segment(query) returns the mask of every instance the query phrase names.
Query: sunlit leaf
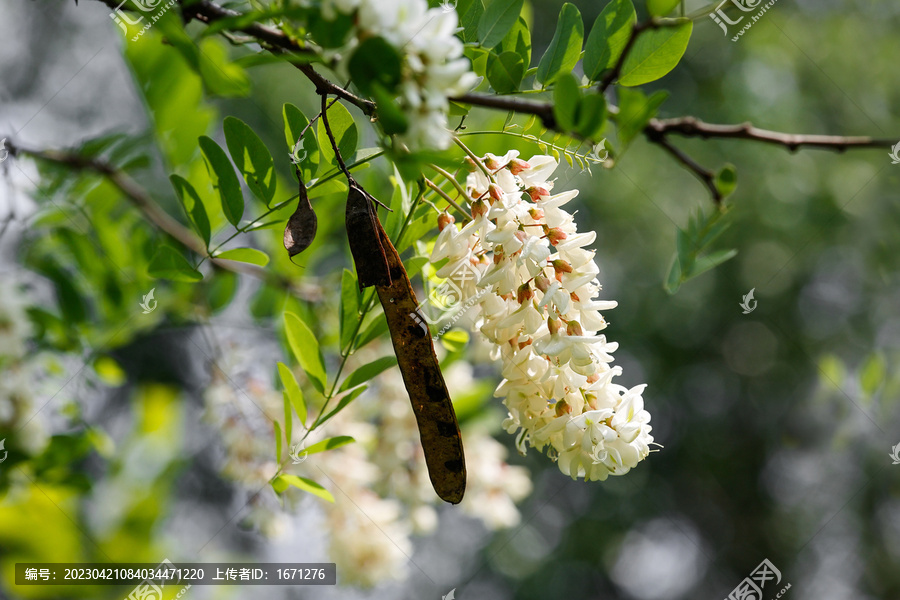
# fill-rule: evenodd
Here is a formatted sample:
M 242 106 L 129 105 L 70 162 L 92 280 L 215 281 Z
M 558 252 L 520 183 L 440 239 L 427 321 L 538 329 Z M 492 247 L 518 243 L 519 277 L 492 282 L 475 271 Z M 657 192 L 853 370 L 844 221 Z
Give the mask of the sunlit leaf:
M 294 313 L 285 311 L 284 318 L 286 336 L 290 347 L 296 359 L 309 377 L 312 384 L 319 392 L 324 393 L 326 378 L 326 373 L 322 356 L 317 338 L 306 324 Z

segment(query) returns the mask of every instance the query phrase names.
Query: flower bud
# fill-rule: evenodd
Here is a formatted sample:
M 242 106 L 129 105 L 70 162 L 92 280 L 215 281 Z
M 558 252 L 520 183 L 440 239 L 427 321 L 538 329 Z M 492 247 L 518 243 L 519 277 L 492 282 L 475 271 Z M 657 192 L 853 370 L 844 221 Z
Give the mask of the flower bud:
M 517 300 L 519 304 L 523 304 L 531 299 L 534 295 L 534 293 L 530 286 L 531 285 L 527 282 L 519 286 L 517 293 Z
M 567 323 L 567 335 L 572 336 L 583 336 L 583 329 L 578 321 L 572 320 Z
M 560 242 L 566 239 L 567 235 L 562 229 L 558 228 L 553 228 L 548 230 L 547 236 L 552 246 L 556 246 Z
M 438 227 L 439 231 L 443 231 L 446 226 L 455 222 L 455 218 L 447 212 L 443 212 L 438 217 Z
M 526 191 L 530 196 L 532 200 L 536 202 L 540 200 L 540 198 L 545 196 L 549 197 L 551 195 L 547 189 L 540 186 L 533 186 L 526 189 Z
M 470 157 L 466 156 L 465 159 L 466 167 L 469 172 L 475 172 L 477 169 L 477 165 L 474 160 Z
M 559 400 L 555 406 L 555 411 L 557 418 L 565 414 L 571 414 L 573 409 L 565 400 Z
M 471 213 L 474 220 L 481 216 L 487 213 L 488 209 L 487 204 L 483 200 L 479 199 L 472 204 Z
M 503 200 L 504 193 L 501 187 L 495 183 L 491 183 L 489 187 L 489 194 L 494 200 L 501 201 Z
M 513 158 L 508 165 L 509 170 L 511 171 L 513 175 L 517 175 L 523 171 L 527 169 L 531 168 L 531 165 L 527 162 L 517 158 Z
M 598 374 L 594 374 L 589 376 L 588 375 L 587 380 L 586 380 L 588 384 L 591 384 L 596 382 L 599 381 L 600 375 Z
M 546 276 L 540 275 L 534 279 L 536 287 L 542 292 L 546 293 L 550 286 L 550 281 Z
M 544 218 L 544 213 L 543 209 L 537 208 L 530 208 L 528 212 L 532 219 L 538 221 Z
M 562 259 L 554 259 L 551 263 L 558 276 L 561 273 L 572 273 L 573 269 L 570 263 Z
M 550 316 L 547 321 L 548 328 L 551 334 L 551 335 L 556 334 L 559 330 L 561 324 L 560 321 Z

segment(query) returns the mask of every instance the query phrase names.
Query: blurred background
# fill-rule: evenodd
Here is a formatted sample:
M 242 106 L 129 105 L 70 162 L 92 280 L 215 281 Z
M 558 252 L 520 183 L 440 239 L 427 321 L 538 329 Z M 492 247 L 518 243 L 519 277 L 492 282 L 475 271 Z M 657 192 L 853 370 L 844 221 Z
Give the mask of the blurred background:
M 157 244 L 152 231 L 106 182 L 21 158 L 6 159 L 0 191 L 0 369 L 0 435 L 9 457 L 0 465 L 0 598 L 123 598 L 127 588 L 13 586 L 16 561 L 298 561 L 355 563 L 334 588 L 193 587 L 187 594 L 199 598 L 438 598 L 455 588 L 457 597 L 520 600 L 555 598 L 662 600 L 724 598 L 766 558 L 779 569 L 782 582 L 765 587 L 766 600 L 790 583 L 786 598 L 900 598 L 900 466 L 892 465 L 891 448 L 900 443 L 900 203 L 896 200 L 900 171 L 884 150 L 797 151 L 740 140 L 672 140 L 702 164 L 717 169 L 727 162 L 738 167 L 738 190 L 728 199 L 730 227 L 714 247 L 739 250 L 736 257 L 668 294 L 663 287 L 675 250 L 675 236 L 693 214 L 714 209 L 704 187 L 659 148 L 638 137 L 625 151 L 609 131 L 616 165 L 587 172 L 561 164 L 557 189 L 580 188 L 576 217 L 580 230 L 594 229 L 604 295 L 620 303 L 607 317 L 623 385 L 649 384 L 644 397 L 660 449 L 626 476 L 590 483 L 569 480 L 538 451 L 521 458 L 499 423 L 505 412 L 491 394 L 500 376 L 478 345 L 443 348 L 467 437 L 469 463 L 480 461 L 475 443 L 505 475 L 479 474 L 485 492 L 459 508 L 429 504 L 421 481 L 390 485 L 410 491 L 405 519 L 391 518 L 391 493 L 327 508 L 314 496 L 297 494 L 280 503 L 267 484 L 265 455 L 274 458 L 270 414 L 282 410 L 273 365 L 285 359 L 279 330 L 286 307 L 325 323 L 320 343 L 338 345 L 332 292 L 347 266 L 340 193 L 323 193 L 314 201 L 320 216 L 319 241 L 297 268 L 278 250 L 285 210 L 273 215 L 280 223 L 252 235 L 273 258 L 269 267 L 304 282 L 308 303 L 219 270 L 199 284 L 157 282 L 146 275 L 147 250 Z M 254 66 L 209 96 L 177 54 L 150 35 L 131 45 L 120 37 L 105 5 L 95 2 L 6 0 L 0 27 L 0 135 L 32 148 L 81 147 L 86 141 L 118 133 L 114 154 L 172 215 L 180 211 L 166 176 L 184 163 L 203 170 L 195 155 L 198 134 L 222 140 L 221 119 L 233 114 L 251 125 L 275 155 L 280 198 L 294 194 L 280 112 L 287 101 L 314 115 L 318 101 L 311 86 L 287 64 Z M 888 0 L 781 0 L 735 43 L 708 18 L 697 21 L 687 54 L 674 72 L 646 88 L 669 90 L 661 117 L 693 115 L 715 124 L 744 122 L 783 132 L 900 137 L 900 85 L 895 64 L 900 5 Z M 372 460 L 393 429 L 385 409 L 409 410 L 403 391 L 387 377 L 335 431 L 369 441 L 367 458 L 350 452 L 322 460 L 320 483 Z M 533 56 L 539 56 L 550 41 L 562 1 L 531 0 Z M 519 148 L 526 158 L 540 150 L 506 135 L 471 135 L 465 139 L 478 154 Z M 390 168 L 379 162 L 359 176 L 380 197 L 391 197 Z M 502 127 L 506 116 L 477 110 L 466 121 L 468 132 Z M 606 2 L 576 2 L 588 29 Z M 152 287 L 160 309 L 144 316 L 137 305 Z M 376 141 L 361 114 L 353 109 L 366 148 Z M 738 303 L 753 288 L 758 307 L 745 315 Z M 359 475 L 360 498 L 382 484 Z M 222 58 L 232 50 L 217 41 L 205 49 Z M 686 2 L 687 14 L 707 3 Z M 367 356 L 388 352 L 382 343 Z

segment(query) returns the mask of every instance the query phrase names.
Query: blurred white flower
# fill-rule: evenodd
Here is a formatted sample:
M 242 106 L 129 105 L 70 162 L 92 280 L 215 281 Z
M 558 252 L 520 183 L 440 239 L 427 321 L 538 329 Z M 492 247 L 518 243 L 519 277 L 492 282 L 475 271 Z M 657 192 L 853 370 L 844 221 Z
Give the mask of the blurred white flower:
M 474 288 L 490 292 L 478 298 L 476 326 L 494 346 L 493 357 L 501 359 L 503 380 L 494 395 L 503 398 L 509 413 L 503 427 L 516 437 L 517 446 L 522 453 L 528 445 L 544 450 L 557 461 L 561 471 L 576 479 L 599 480 L 626 473 L 648 454 L 652 441 L 649 413 L 643 409 L 643 384 L 630 390 L 610 382 L 622 369 L 611 364 L 618 345 L 599 333 L 608 326 L 600 311 L 615 308 L 616 302 L 598 299 L 601 289 L 593 251 L 586 248 L 596 240 L 595 232 L 578 233 L 573 216 L 561 207 L 578 195 L 577 189 L 552 195 L 553 183 L 547 179 L 559 165 L 551 156 L 535 156 L 524 162 L 515 150 L 502 156 L 486 155 L 482 161 L 492 177 L 476 168 L 466 180 L 473 218 L 461 228 L 451 223 L 442 230 L 431 257 L 432 263 L 448 258 L 448 264 L 471 263 L 481 276 L 476 285 L 460 286 L 469 295 Z M 453 279 L 455 271 L 445 267 L 437 272 Z
M 408 129 L 396 137 L 411 150 L 428 149 L 445 149 L 451 141 L 447 118 L 449 107 L 448 97 L 463 93 L 476 84 L 477 77 L 471 70 L 469 60 L 463 57 L 463 44 L 455 35 L 458 24 L 457 12 L 428 7 L 426 0 L 327 0 L 323 7 L 324 16 L 356 13 L 357 36 L 342 54 L 349 60 L 359 40 L 375 36 L 381 36 L 397 49 L 403 61 L 402 74 L 398 99 L 401 110 L 408 120 Z

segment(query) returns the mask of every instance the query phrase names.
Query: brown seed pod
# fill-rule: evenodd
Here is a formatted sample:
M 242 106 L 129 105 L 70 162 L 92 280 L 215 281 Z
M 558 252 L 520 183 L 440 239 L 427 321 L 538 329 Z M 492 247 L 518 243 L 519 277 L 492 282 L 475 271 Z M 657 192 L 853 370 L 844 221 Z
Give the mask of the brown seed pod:
M 466 472 L 462 441 L 455 412 L 435 352 L 430 333 L 418 309 L 418 303 L 399 255 L 376 217 L 375 224 L 390 270 L 390 284 L 375 286 L 385 313 L 398 363 L 416 418 L 430 479 L 437 494 L 446 502 L 457 504 L 462 500 L 466 485 Z
M 317 229 L 317 217 L 310 203 L 304 183 L 300 178 L 298 206 L 289 219 L 284 232 L 283 243 L 291 258 L 308 248 L 314 240 Z
M 379 232 L 380 224 L 371 198 L 354 180 L 350 179 L 348 197 L 345 216 L 349 245 L 356 267 L 358 280 L 360 289 L 374 285 L 391 286 L 391 272 Z

